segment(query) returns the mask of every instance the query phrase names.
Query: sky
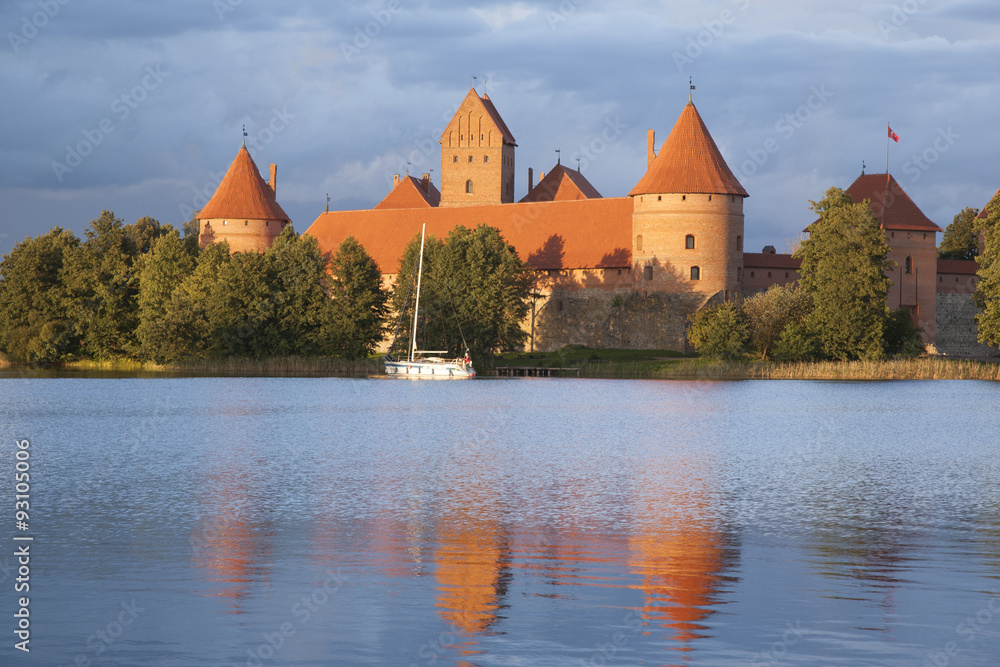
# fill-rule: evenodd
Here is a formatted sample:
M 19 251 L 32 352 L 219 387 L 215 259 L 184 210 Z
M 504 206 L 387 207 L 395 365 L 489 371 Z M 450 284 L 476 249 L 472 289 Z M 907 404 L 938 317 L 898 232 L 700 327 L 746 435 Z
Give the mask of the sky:
M 750 194 L 745 206 L 746 250 L 755 252 L 768 243 L 785 253 L 813 218 L 808 205 L 832 186 L 847 188 L 861 172 L 882 173 L 886 168 L 887 123 L 901 140 L 889 146 L 889 169 L 919 207 L 942 228 L 965 206 L 983 208 L 1000 186 L 1000 75 L 1000 13 L 994 0 L 712 0 L 708 1 L 574 0 L 505 3 L 402 0 L 363 2 L 232 0 L 4 0 L 0 5 L 0 88 L 0 252 L 59 225 L 83 237 L 90 222 L 108 208 L 128 223 L 146 215 L 179 226 L 207 201 L 240 148 L 244 124 L 252 157 L 266 176 L 269 162 L 278 164 L 277 196 L 298 231 L 303 233 L 329 203 L 331 210 L 371 208 L 390 191 L 393 173 L 428 173 L 440 184 L 440 133 L 472 85 L 490 97 L 518 141 L 516 198 L 527 193 L 527 168 L 547 173 L 557 161 L 580 169 L 603 196 L 625 196 L 646 171 L 646 129 L 655 129 L 659 147 L 684 108 L 693 78 L 695 104 L 732 170 Z

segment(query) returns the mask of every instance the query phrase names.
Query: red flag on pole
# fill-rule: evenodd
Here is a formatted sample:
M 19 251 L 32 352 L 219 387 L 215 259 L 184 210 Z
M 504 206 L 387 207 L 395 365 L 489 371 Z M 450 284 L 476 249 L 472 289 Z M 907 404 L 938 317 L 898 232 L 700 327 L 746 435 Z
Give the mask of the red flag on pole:
M 891 127 L 887 126 L 888 130 L 888 137 L 894 141 L 894 142 L 899 143 L 899 136 L 891 130 Z

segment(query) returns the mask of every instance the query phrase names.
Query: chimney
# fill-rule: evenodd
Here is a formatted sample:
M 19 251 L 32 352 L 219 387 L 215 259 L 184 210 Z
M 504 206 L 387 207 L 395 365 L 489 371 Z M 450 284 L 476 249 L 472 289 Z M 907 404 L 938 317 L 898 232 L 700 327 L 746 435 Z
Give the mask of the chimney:
M 539 179 L 539 183 L 540 183 L 544 180 L 545 176 L 545 174 L 544 172 L 540 172 Z
M 399 185 L 400 179 L 400 175 L 398 174 L 394 174 L 393 181 L 393 186 L 394 188 Z
M 270 166 L 270 176 L 269 185 L 276 198 L 276 178 L 277 166 L 273 162 Z
M 647 135 L 647 169 L 650 167 L 656 156 L 654 151 L 655 139 L 655 132 L 653 129 L 649 129 Z
M 528 167 L 528 192 L 530 193 L 534 186 L 534 180 L 533 168 Z
M 422 186 L 425 194 L 429 194 L 430 178 L 430 174 L 425 172 L 422 176 Z

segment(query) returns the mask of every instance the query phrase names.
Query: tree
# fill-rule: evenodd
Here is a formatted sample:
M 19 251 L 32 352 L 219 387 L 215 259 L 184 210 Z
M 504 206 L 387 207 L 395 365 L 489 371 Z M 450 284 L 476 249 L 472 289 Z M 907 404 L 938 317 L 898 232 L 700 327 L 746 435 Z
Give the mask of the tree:
M 938 257 L 942 259 L 963 260 L 974 260 L 978 252 L 978 235 L 976 221 L 979 211 L 978 209 L 967 207 L 954 217 L 952 223 L 947 226 L 943 235 L 941 243 L 938 249 Z
M 83 335 L 83 354 L 96 359 L 111 359 L 136 354 L 138 346 L 135 333 L 138 325 L 138 262 L 140 255 L 140 244 L 157 234 L 150 229 L 155 226 L 144 224 L 138 229 L 131 225 L 127 227 L 109 211 L 103 211 L 100 217 L 92 221 L 86 232 L 87 240 L 67 255 L 64 266 L 64 278 L 69 294 L 68 310 Z
M 812 310 L 805 322 L 808 329 L 817 335 L 824 355 L 836 359 L 879 359 L 886 355 L 885 329 L 887 316 L 886 296 L 891 282 L 885 274 L 894 264 L 887 259 L 889 247 L 867 201 L 855 204 L 848 195 L 838 188 L 830 188 L 822 201 L 810 203 L 821 218 L 809 228 L 810 235 L 794 256 L 801 260 L 801 290 L 812 299 Z
M 14 362 L 45 364 L 70 360 L 79 352 L 80 338 L 75 322 L 67 314 L 68 296 L 63 274 L 66 257 L 77 249 L 80 242 L 70 231 L 55 227 L 48 234 L 20 242 L 0 263 L 0 348 Z
M 788 325 L 793 322 L 801 322 L 809 312 L 811 299 L 795 285 L 774 285 L 765 291 L 758 293 L 740 303 L 740 309 L 747 318 L 751 335 L 750 342 L 752 349 L 763 359 L 767 359 L 771 354 L 773 348 Z
M 443 244 L 432 237 L 427 238 L 420 298 L 421 309 L 418 336 L 422 348 L 460 352 L 463 337 L 475 359 L 489 359 L 497 352 L 520 349 L 528 337 L 521 324 L 528 312 L 532 278 L 527 266 L 496 228 L 481 225 L 472 230 L 457 225 Z M 417 235 L 405 249 L 393 298 L 394 309 L 399 313 L 410 286 L 412 268 L 417 260 L 420 240 Z M 404 315 L 401 337 L 410 331 L 413 295 Z
M 698 354 L 705 357 L 727 361 L 733 361 L 745 357 L 751 334 L 747 318 L 733 302 L 724 303 L 702 309 L 690 316 L 690 323 L 687 334 L 689 342 L 693 345 Z
M 137 334 L 142 357 L 162 363 L 175 360 L 170 350 L 176 349 L 171 336 L 177 333 L 168 331 L 166 325 L 167 315 L 172 303 L 174 293 L 180 285 L 195 269 L 196 262 L 186 250 L 176 229 L 156 240 L 149 255 L 144 260 L 139 278 L 139 322 Z
M 976 231 L 984 234 L 984 253 L 976 258 L 979 265 L 977 272 L 979 279 L 974 296 L 975 303 L 983 311 L 975 316 L 978 327 L 978 341 L 994 347 L 1000 347 L 1000 262 L 997 261 L 1000 256 L 1000 206 L 993 206 L 991 201 L 991 206 L 987 207 L 988 215 L 985 220 L 979 220 Z
M 330 343 L 335 354 L 350 358 L 368 357 L 385 337 L 388 294 L 382 286 L 380 268 L 361 245 L 350 235 L 343 241 L 330 261 L 330 292 L 332 298 L 328 328 Z

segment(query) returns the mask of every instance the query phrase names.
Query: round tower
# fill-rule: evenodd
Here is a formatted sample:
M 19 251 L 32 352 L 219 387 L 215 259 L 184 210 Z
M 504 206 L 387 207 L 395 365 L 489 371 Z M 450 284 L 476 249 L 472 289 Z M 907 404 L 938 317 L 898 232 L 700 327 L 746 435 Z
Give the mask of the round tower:
M 744 200 L 748 195 L 728 166 L 690 99 L 658 154 L 653 153 L 654 135 L 651 129 L 649 135 L 647 172 L 630 193 L 634 203 L 633 224 L 633 266 L 634 288 L 639 291 L 701 294 L 709 297 L 721 292 L 726 299 L 741 290 L 743 275 Z
M 263 252 L 268 249 L 290 221 L 276 201 L 276 165 L 271 165 L 270 182 L 264 182 L 244 143 L 212 198 L 197 215 L 200 231 L 199 241 L 202 246 L 227 240 L 232 252 Z

